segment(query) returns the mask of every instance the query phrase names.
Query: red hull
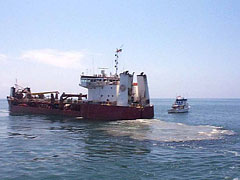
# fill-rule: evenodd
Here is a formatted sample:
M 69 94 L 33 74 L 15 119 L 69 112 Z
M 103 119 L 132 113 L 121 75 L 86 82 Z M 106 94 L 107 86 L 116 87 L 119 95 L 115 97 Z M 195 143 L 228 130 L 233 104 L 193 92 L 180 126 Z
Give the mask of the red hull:
M 107 120 L 120 120 L 141 119 L 149 119 L 154 117 L 154 107 L 152 106 L 142 108 L 130 107 L 117 106 L 113 106 L 94 104 L 79 104 L 77 110 L 68 110 L 52 109 L 37 107 L 25 106 L 17 105 L 13 105 L 9 102 L 9 108 L 11 113 L 21 114 L 25 113 L 30 114 L 34 114 L 55 115 L 59 115 L 77 117 L 81 117 L 85 119 Z

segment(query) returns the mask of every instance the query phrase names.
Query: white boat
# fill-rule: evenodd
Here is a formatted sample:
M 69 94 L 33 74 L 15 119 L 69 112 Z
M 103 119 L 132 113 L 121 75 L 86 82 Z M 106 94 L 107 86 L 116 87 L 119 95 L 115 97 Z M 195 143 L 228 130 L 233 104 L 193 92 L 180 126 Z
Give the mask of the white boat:
M 172 104 L 172 108 L 168 110 L 168 113 L 184 113 L 188 112 L 190 107 L 187 102 L 187 98 L 186 100 L 185 98 L 181 96 L 177 96 L 177 97 L 173 105 Z

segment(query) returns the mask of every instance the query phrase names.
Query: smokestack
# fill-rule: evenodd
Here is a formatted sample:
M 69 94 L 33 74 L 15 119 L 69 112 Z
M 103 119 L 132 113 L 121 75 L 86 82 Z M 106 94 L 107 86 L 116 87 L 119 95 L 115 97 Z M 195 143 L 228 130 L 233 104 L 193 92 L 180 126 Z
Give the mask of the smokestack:
M 148 87 L 147 76 L 142 73 L 139 75 L 137 75 L 138 91 L 138 95 L 140 104 L 144 106 L 146 106 L 150 104 L 149 91 Z
M 120 106 L 127 106 L 131 104 L 132 102 L 132 87 L 133 79 L 133 75 L 129 74 L 127 70 L 126 72 L 121 73 L 120 76 L 120 81 L 119 92 L 117 101 L 117 105 Z

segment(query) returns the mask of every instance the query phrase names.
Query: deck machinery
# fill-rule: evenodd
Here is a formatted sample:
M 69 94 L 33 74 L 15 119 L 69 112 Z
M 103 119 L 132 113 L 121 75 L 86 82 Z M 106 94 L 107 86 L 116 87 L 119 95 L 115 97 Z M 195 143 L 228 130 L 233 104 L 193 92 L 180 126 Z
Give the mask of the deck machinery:
M 85 119 L 106 120 L 124 120 L 146 118 L 154 118 L 154 107 L 150 104 L 150 100 L 148 87 L 147 76 L 143 73 L 137 75 L 137 82 L 133 82 L 134 73 L 131 74 L 127 71 L 117 74 L 118 66 L 118 53 L 121 52 L 118 48 L 115 55 L 116 57 L 115 64 L 116 74 L 108 76 L 103 69 L 100 74 L 91 76 L 85 75 L 80 75 L 80 86 L 88 89 L 88 94 L 68 94 L 64 93 L 59 97 L 59 92 L 55 91 L 35 93 L 31 92 L 30 88 L 26 88 L 12 87 L 11 90 L 10 96 L 7 97 L 11 114 L 12 113 L 22 113 L 43 114 L 62 115 L 80 117 Z

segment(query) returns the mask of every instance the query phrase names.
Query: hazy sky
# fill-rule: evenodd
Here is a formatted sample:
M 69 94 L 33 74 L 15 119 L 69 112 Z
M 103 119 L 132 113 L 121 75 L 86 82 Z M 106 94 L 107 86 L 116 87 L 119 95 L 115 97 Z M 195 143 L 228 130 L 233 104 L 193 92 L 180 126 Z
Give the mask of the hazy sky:
M 98 72 L 98 67 L 108 67 L 112 71 L 115 49 L 123 44 L 123 51 L 120 58 L 120 70 L 128 70 L 137 74 L 143 71 L 147 73 L 151 97 L 175 97 L 178 93 L 191 98 L 199 97 L 214 98 L 240 98 L 240 1 L 224 0 L 180 0 L 176 1 L 172 0 L 123 0 L 119 1 L 115 0 L 50 0 L 46 1 L 40 0 L 0 0 L 0 98 L 5 98 L 9 93 L 9 89 L 15 82 L 16 77 L 20 85 L 32 87 L 32 91 L 55 90 L 77 93 L 85 89 L 78 87 L 81 72 L 89 73 Z

